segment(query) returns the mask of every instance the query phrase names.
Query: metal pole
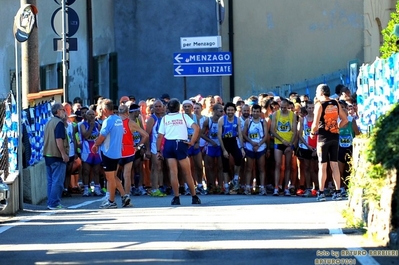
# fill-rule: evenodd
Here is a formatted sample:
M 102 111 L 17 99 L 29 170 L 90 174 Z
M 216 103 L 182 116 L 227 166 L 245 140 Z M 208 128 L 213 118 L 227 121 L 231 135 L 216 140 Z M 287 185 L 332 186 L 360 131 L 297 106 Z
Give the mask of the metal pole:
M 18 160 L 17 165 L 19 176 L 19 209 L 23 211 L 23 185 L 24 181 L 23 176 L 23 150 L 22 133 L 22 129 L 21 122 L 18 122 L 17 128 L 18 132 L 18 148 L 17 152 Z M 22 105 L 21 98 L 22 100 L 21 92 L 19 76 L 19 64 L 18 43 L 16 39 L 15 40 L 15 63 L 16 71 L 15 69 L 16 79 L 16 96 L 17 112 L 17 116 L 21 121 Z
M 216 11 L 217 29 L 217 36 L 219 36 L 221 35 L 220 30 L 220 0 L 216 0 Z M 221 75 L 219 78 L 219 93 L 220 97 L 224 98 L 223 91 L 223 80 Z M 220 51 L 223 49 L 220 47 L 219 46 L 218 51 Z M 230 95 L 230 99 L 232 96 L 233 95 Z
M 67 27 L 66 18 L 66 0 L 61 0 L 62 6 L 62 55 L 63 75 L 63 95 L 65 103 L 68 99 L 68 64 L 67 51 L 67 47 L 66 38 L 67 38 L 66 34 L 67 30 L 66 25 Z
M 185 75 L 183 78 L 184 85 L 183 98 L 184 96 L 183 100 L 186 100 L 187 98 L 187 80 Z

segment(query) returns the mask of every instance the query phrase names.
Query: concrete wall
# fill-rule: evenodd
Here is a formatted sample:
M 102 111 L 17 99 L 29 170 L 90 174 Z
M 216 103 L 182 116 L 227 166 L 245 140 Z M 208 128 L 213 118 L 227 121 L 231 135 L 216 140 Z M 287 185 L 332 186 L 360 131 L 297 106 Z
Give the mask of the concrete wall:
M 380 37 L 379 30 L 385 27 L 395 6 L 395 0 L 374 1 L 370 0 L 305 0 L 301 1 L 287 0 L 276 1 L 268 0 L 233 1 L 233 22 L 234 32 L 229 32 L 229 0 L 223 0 L 226 9 L 224 22 L 220 30 L 224 52 L 229 50 L 229 36 L 234 36 L 234 76 L 236 93 L 244 97 L 260 90 L 268 90 L 284 84 L 290 84 L 313 78 L 347 68 L 347 61 L 372 62 L 379 53 Z M 218 35 L 215 0 L 168 1 L 150 0 L 97 0 L 92 2 L 93 10 L 93 56 L 103 56 L 101 71 L 101 92 L 106 93 L 109 86 L 107 62 L 108 54 L 112 52 L 118 52 L 119 88 L 118 96 L 134 94 L 138 98 L 145 98 L 149 96 L 158 96 L 164 92 L 181 98 L 183 90 L 183 78 L 173 77 L 173 53 L 180 52 L 207 51 L 205 50 L 180 50 L 180 37 Z M 86 1 L 76 1 L 71 7 L 78 13 L 80 20 L 79 30 L 74 37 L 78 38 L 78 52 L 70 52 L 70 99 L 80 95 L 84 99 L 88 98 L 88 51 Z M 19 0 L 2 0 L 0 29 L 3 37 L 0 41 L 0 97 L 5 96 L 10 87 L 10 70 L 15 69 L 14 38 L 12 32 L 13 19 L 19 7 Z M 51 27 L 51 18 L 55 10 L 60 7 L 55 1 L 37 1 L 39 34 L 39 58 L 41 66 L 61 62 L 61 52 L 53 52 L 53 38 L 57 37 Z M 230 77 L 189 77 L 187 81 L 188 97 L 197 94 L 220 94 L 222 83 L 224 96 L 229 98 Z
M 115 28 L 116 50 L 118 54 L 119 80 L 119 97 L 123 95 L 135 95 L 137 99 L 144 99 L 148 97 L 157 97 L 166 92 L 172 97 L 183 99 L 183 78 L 173 76 L 173 52 L 195 52 L 207 50 L 180 50 L 180 37 L 209 36 L 217 36 L 216 9 L 215 0 L 192 0 L 188 1 L 170 0 L 166 1 L 152 0 L 120 0 L 115 2 Z M 187 93 L 189 97 L 200 93 L 204 95 L 213 94 L 218 94 L 220 89 L 219 85 L 220 77 L 187 77 Z
M 5 182 L 8 186 L 8 188 L 10 193 L 7 207 L 2 211 L 0 211 L 0 215 L 7 216 L 16 214 L 20 207 L 20 203 L 22 203 L 19 199 L 19 176 L 18 172 L 16 172 L 8 175 L 7 180 L 5 180 Z
M 344 0 L 325 0 L 319 1 L 311 0 L 303 1 L 283 0 L 279 1 L 267 0 L 252 0 L 248 1 L 234 1 L 233 11 L 234 15 L 234 31 L 235 81 L 236 93 L 245 97 L 250 95 L 251 91 L 263 88 L 267 91 L 272 87 L 296 82 L 309 78 L 314 78 L 325 73 L 333 72 L 346 67 L 349 60 L 357 59 L 363 62 L 363 0 L 348 1 Z

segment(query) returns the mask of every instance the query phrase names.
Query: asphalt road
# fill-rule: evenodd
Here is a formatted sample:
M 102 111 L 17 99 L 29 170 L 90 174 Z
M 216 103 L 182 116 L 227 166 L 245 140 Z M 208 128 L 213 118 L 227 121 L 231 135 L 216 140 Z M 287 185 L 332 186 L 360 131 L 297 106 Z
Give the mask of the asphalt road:
M 213 195 L 201 196 L 202 205 L 191 205 L 191 196 L 181 196 L 181 206 L 171 207 L 170 202 L 172 197 L 155 198 L 147 196 L 132 197 L 133 208 L 99 209 L 102 199 L 98 197 L 83 198 L 75 194 L 72 198 L 64 198 L 63 203 L 68 209 L 56 211 L 46 210 L 45 202 L 41 205 L 24 205 L 25 210 L 14 217 L 0 217 L 0 264 L 195 264 L 324 264 L 342 262 L 349 264 L 399 264 L 398 252 L 393 252 L 391 257 L 382 257 L 370 256 L 372 250 L 390 250 L 386 248 L 380 248 L 374 243 L 366 240 L 360 231 L 353 229 L 345 229 L 345 221 L 340 214 L 347 201 L 335 202 L 328 198 L 328 202 L 316 202 L 315 198 L 230 195 Z

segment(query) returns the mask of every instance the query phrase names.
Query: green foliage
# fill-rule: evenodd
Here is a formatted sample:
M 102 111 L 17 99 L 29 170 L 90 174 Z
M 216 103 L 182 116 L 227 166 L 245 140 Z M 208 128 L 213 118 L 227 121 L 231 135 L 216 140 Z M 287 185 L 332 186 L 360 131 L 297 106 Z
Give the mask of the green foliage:
M 365 153 L 368 161 L 374 165 L 373 171 L 369 173 L 371 178 L 376 178 L 385 176 L 384 170 L 391 170 L 397 168 L 399 165 L 399 118 L 399 104 L 394 104 L 392 109 L 378 119 L 375 127 L 370 136 L 369 143 L 366 148 Z
M 386 28 L 382 30 L 383 42 L 382 46 L 380 48 L 381 58 L 385 59 L 389 58 L 392 54 L 399 52 L 399 45 L 396 43 L 399 39 L 393 32 L 394 30 L 395 24 L 399 24 L 399 0 L 396 4 L 396 12 L 392 12 L 391 14 L 391 18 Z
M 364 221 L 355 217 L 352 210 L 347 208 L 342 211 L 342 216 L 345 218 L 346 222 L 346 227 L 350 228 L 363 229 L 364 229 L 366 225 Z

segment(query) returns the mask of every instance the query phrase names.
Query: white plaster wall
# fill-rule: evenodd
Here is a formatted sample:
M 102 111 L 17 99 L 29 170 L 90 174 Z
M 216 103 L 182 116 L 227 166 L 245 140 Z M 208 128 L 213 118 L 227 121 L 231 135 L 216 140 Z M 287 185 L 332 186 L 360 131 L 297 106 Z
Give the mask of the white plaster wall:
M 0 42 L 0 98 L 5 98 L 11 87 L 10 84 L 10 70 L 15 70 L 15 49 L 13 31 L 12 32 L 13 26 L 14 18 L 19 8 L 19 1 L 11 0 L 1 0 L 2 6 L 0 9 L 0 31 L 1 35 Z

